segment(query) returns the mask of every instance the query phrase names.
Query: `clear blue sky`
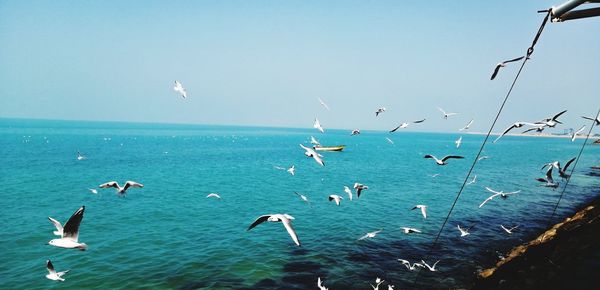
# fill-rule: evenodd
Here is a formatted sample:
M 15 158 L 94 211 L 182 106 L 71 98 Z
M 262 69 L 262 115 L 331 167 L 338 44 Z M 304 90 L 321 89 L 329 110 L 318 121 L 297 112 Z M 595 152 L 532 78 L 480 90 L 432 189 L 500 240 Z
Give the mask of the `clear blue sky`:
M 544 16 L 535 12 L 566 0 L 512 1 L 8 1 L 0 0 L 0 117 L 68 119 L 309 127 L 317 115 L 325 128 L 389 129 L 404 121 L 428 118 L 421 126 L 408 129 L 431 131 L 454 131 L 474 117 L 473 130 L 483 131 L 490 123 L 519 65 L 515 63 L 503 70 L 495 81 L 488 80 L 497 62 L 524 54 Z M 600 17 L 562 23 L 549 23 L 506 108 L 498 127 L 517 121 L 534 121 L 565 109 L 570 110 L 563 118 L 569 128 L 584 125 L 580 115 L 593 115 L 600 105 Z M 188 89 L 189 98 L 184 101 L 171 89 L 176 78 Z M 437 106 L 462 114 L 442 122 Z M 316 100 L 320 96 L 333 109 L 328 113 Z M 376 119 L 373 111 L 383 105 L 389 110 Z

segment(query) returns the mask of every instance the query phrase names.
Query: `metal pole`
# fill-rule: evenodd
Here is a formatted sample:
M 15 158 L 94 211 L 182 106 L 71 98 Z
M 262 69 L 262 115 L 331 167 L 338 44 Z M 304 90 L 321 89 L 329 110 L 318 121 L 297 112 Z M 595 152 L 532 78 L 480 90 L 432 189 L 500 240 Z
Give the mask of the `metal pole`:
M 564 3 L 556 7 L 552 7 L 552 19 L 560 18 L 562 15 L 568 12 L 574 8 L 586 2 L 586 0 L 571 0 L 569 1 Z

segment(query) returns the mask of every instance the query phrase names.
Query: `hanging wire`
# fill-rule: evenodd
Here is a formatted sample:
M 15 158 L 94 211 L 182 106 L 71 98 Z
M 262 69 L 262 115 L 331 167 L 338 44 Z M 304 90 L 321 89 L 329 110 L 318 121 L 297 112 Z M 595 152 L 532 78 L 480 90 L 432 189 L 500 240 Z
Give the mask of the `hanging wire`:
M 452 205 L 445 219 L 432 244 L 431 245 L 426 257 L 429 258 L 429 254 L 438 242 L 442 232 L 448 221 L 460 197 L 480 156 L 486 144 L 497 121 L 504 108 L 507 101 L 512 92 L 515 85 L 525 65 L 534 51 L 534 48 L 542 33 L 551 13 L 551 9 L 547 9 L 547 13 L 530 46 L 527 50 L 527 53 L 502 103 L 484 139 L 474 160 Z M 417 282 L 422 269 L 418 269 L 418 271 L 413 282 L 415 286 Z

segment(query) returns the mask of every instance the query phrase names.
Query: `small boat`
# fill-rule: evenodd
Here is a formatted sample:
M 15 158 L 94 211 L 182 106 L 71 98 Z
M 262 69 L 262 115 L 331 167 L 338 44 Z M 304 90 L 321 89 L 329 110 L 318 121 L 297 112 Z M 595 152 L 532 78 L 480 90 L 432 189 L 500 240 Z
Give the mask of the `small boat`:
M 331 146 L 325 146 L 317 145 L 312 148 L 317 151 L 342 151 L 345 147 L 345 145 Z

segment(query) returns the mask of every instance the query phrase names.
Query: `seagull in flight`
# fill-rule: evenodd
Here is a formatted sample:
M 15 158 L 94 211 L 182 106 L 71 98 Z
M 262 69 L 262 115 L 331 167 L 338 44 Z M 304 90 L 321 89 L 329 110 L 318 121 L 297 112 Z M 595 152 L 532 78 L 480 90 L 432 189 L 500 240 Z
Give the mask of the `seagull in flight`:
M 429 158 L 434 159 L 438 166 L 439 165 L 445 165 L 449 164 L 446 161 L 446 160 L 451 159 L 462 159 L 465 157 L 461 156 L 457 156 L 451 155 L 443 157 L 441 160 L 432 155 L 428 155 L 430 154 L 426 155 L 425 154 L 424 158 Z
M 469 231 L 472 227 L 472 226 L 468 228 L 464 229 L 459 226 L 461 225 L 457 225 L 457 227 L 461 234 L 461 238 L 462 237 L 466 236 L 470 234 Z
M 320 145 L 320 142 L 312 136 L 309 138 L 311 138 L 310 143 L 314 145 Z
M 315 120 L 313 126 L 313 127 L 317 129 L 322 133 L 324 133 L 324 130 L 321 125 L 318 119 L 319 118 L 315 118 Z
M 382 107 L 378 108 L 376 112 L 375 111 L 376 117 L 380 114 L 386 111 L 386 108 L 385 107 Z
M 317 285 L 319 289 L 320 290 L 328 290 L 328 288 L 326 288 L 326 287 L 322 285 L 322 281 L 320 277 L 318 277 Z
M 425 118 L 423 119 L 413 121 L 413 123 L 421 123 L 425 121 L 426 119 Z
M 295 174 L 295 166 L 293 165 L 286 170 L 286 171 L 292 175 L 293 177 Z
M 464 127 L 458 130 L 461 131 L 468 130 L 473 123 L 474 121 L 474 119 L 471 119 L 468 124 Z
M 326 103 L 319 97 L 318 96 L 318 101 L 319 101 L 321 105 L 329 111 L 330 111 L 330 109 Z
M 291 220 L 295 220 L 293 216 L 286 214 L 269 214 L 267 215 L 263 215 L 259 217 L 251 224 L 247 230 L 248 231 L 260 224 L 266 222 L 281 222 L 296 245 L 300 247 L 300 243 L 297 235 L 291 224 Z
M 297 192 L 293 192 L 305 202 L 310 205 L 310 202 L 306 196 Z
M 457 139 L 454 143 L 456 144 L 456 148 L 459 148 L 462 143 L 462 136 L 460 136 L 459 139 Z
M 399 129 L 408 127 L 409 123 L 405 123 L 407 122 L 403 123 L 393 129 L 388 132 L 391 133 L 392 133 L 398 130 Z
M 494 194 L 490 196 L 479 205 L 479 209 L 480 208 L 486 203 L 489 201 L 490 201 L 495 197 L 499 196 L 504 199 L 508 198 L 509 195 L 516 194 L 520 192 L 520 190 L 515 191 L 511 192 L 496 191 L 488 187 L 485 187 L 488 191 L 493 193 Z
M 324 162 L 321 157 L 323 156 L 319 154 L 313 149 L 307 147 L 301 144 L 300 143 L 300 147 L 302 147 L 305 151 L 305 155 L 308 157 L 312 157 L 316 162 L 322 166 L 324 166 Z
M 438 107 L 438 110 L 444 115 L 443 118 L 446 119 L 451 116 L 459 114 L 460 113 L 446 113 L 442 108 Z
M 553 161 L 555 162 L 545 164 L 541 169 L 543 170 L 544 168 L 548 166 L 551 167 L 548 169 L 552 169 L 552 167 L 556 168 L 558 170 L 560 178 L 566 179 L 570 178 L 570 176 L 567 172 L 567 168 L 575 161 L 576 157 L 574 157 L 568 161 L 567 162 L 564 167 L 561 167 L 560 162 L 558 161 Z
M 436 261 L 432 266 L 430 266 L 423 260 L 421 260 L 422 265 L 426 267 L 428 270 L 433 272 L 437 271 L 436 266 L 440 261 L 441 260 Z
M 358 240 L 362 240 L 370 238 L 374 238 L 377 234 L 381 232 L 383 230 L 376 230 L 378 231 L 370 232 L 368 233 L 359 238 Z
M 79 243 L 78 241 L 79 229 L 81 221 L 82 221 L 85 208 L 85 206 L 82 206 L 72 215 L 61 230 L 57 224 L 60 225 L 56 220 L 49 218 L 52 223 L 54 224 L 58 231 L 53 233 L 56 235 L 59 231 L 61 238 L 53 239 L 48 242 L 48 244 L 54 246 L 64 248 L 76 248 L 81 250 L 85 250 L 88 246 L 84 243 Z
M 352 192 L 348 186 L 344 186 L 344 192 L 348 194 L 349 199 L 351 202 L 353 198 L 353 194 Z
M 427 217 L 426 211 L 427 207 L 426 205 L 418 205 L 414 206 L 411 210 L 420 209 L 421 213 L 422 214 L 424 219 L 428 218 Z
M 58 281 L 65 281 L 65 279 L 61 277 L 63 276 L 69 272 L 71 271 L 69 270 L 62 271 L 60 272 L 56 272 L 51 260 L 47 260 L 46 263 L 49 274 L 46 275 L 46 278 L 51 280 Z
M 500 225 L 502 229 L 508 233 L 508 234 L 512 234 L 512 231 L 520 226 L 518 225 L 509 229 L 505 227 L 502 225 Z
M 127 181 L 123 187 L 122 187 L 115 181 L 112 181 L 99 185 L 100 188 L 108 188 L 112 187 L 116 188 L 118 194 L 121 196 L 125 195 L 128 188 L 132 187 L 139 188 L 143 188 L 143 184 L 138 183 L 134 181 Z
M 544 182 L 546 183 L 542 186 L 553 188 L 555 189 L 556 188 L 559 186 L 559 183 L 554 181 L 553 177 L 552 176 L 552 171 L 553 167 L 549 167 L 546 173 L 546 178 L 536 178 L 536 180 L 540 182 Z
M 507 63 L 518 61 L 524 58 L 524 56 L 522 56 L 517 58 L 516 58 L 498 63 L 495 68 L 490 80 L 494 80 L 498 73 L 501 67 L 505 67 Z
M 81 151 L 77 151 L 77 160 L 83 160 L 87 158 L 79 152 Z
M 365 185 L 359 183 L 355 183 L 353 187 L 355 189 L 356 189 L 357 198 L 360 198 L 360 196 L 363 190 L 367 190 L 369 187 Z
M 553 128 L 558 124 L 562 124 L 563 123 L 559 121 L 558 118 L 559 117 L 566 112 L 568 111 L 566 110 L 563 111 L 549 118 L 544 119 L 538 122 L 536 122 L 536 125 L 544 125 L 548 127 Z
M 417 233 L 423 233 L 419 230 L 414 228 L 406 227 L 401 227 L 402 231 L 406 234 Z
M 475 183 L 477 178 L 477 175 L 474 175 L 474 178 L 465 185 L 469 185 Z
M 536 133 L 542 133 L 545 128 L 545 125 L 541 124 L 540 126 L 536 127 L 530 128 L 522 132 L 522 134 L 533 131 L 536 131 Z
M 575 141 L 576 138 L 578 134 L 579 134 L 584 130 L 586 126 L 585 125 L 583 126 L 579 129 L 578 130 L 573 132 L 571 140 L 572 142 Z
M 600 115 L 598 115 L 595 119 L 590 117 L 582 116 L 581 117 L 585 119 L 594 121 L 596 126 L 600 126 Z
M 413 271 L 418 267 L 423 267 L 425 266 L 421 264 L 417 262 L 416 262 L 411 265 L 411 264 L 408 260 L 402 259 L 396 259 L 399 261 L 404 265 L 405 265 L 408 270 Z
M 509 127 L 499 136 L 492 142 L 494 143 L 498 142 L 497 141 L 511 130 L 515 128 L 519 128 L 525 125 L 534 126 L 539 126 L 540 124 L 531 123 L 527 122 L 516 122 Z
M 88 188 L 88 189 L 92 194 L 96 194 L 99 192 L 97 190 L 92 188 Z
M 337 195 L 329 195 L 328 199 L 330 200 L 328 201 L 335 201 L 336 205 L 339 206 L 340 204 L 340 202 L 343 198 L 341 196 Z
M 221 198 L 219 194 L 215 193 L 211 193 L 207 195 L 206 198 L 215 198 L 220 200 Z
M 354 129 L 353 131 L 352 129 L 351 136 L 360 134 L 360 130 L 358 129 Z
M 187 98 L 187 94 L 186 90 L 183 86 L 179 81 L 175 80 L 175 84 L 173 88 L 173 90 L 179 93 L 184 99 Z
M 371 286 L 374 290 L 378 290 L 380 285 L 381 284 L 386 281 L 382 280 L 378 277 L 377 277 L 375 281 L 376 285 L 377 286 L 374 286 L 370 284 Z

